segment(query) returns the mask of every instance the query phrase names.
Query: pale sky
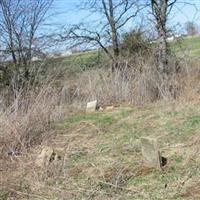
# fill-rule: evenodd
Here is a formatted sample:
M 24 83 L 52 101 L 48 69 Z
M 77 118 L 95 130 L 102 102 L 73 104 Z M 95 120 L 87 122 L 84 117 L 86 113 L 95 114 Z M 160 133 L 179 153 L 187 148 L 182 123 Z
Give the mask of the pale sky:
M 77 6 L 78 5 L 80 6 L 81 2 L 83 2 L 83 0 L 54 0 L 54 2 L 52 6 L 51 12 L 56 14 L 52 16 L 48 22 L 50 25 L 47 31 L 48 32 L 61 30 L 60 28 L 64 26 L 74 25 L 77 24 L 83 20 L 86 19 L 90 21 L 94 20 L 98 21 L 100 17 L 98 13 L 91 16 L 89 12 L 85 11 L 80 11 Z M 178 33 L 185 33 L 185 23 L 189 21 L 191 21 L 195 22 L 198 26 L 200 25 L 199 21 L 200 17 L 200 10 L 198 13 L 195 7 L 191 5 L 185 5 L 177 3 L 172 12 L 169 19 L 169 28 L 170 28 Z M 143 25 L 146 29 L 147 27 L 147 33 L 149 30 L 149 35 L 152 30 L 153 30 L 152 25 L 149 20 L 148 18 L 149 18 L 153 17 L 149 14 L 144 15 Z M 122 31 L 123 32 L 129 31 L 134 29 L 136 25 L 141 23 L 141 18 L 136 19 L 138 20 L 130 21 Z M 186 0 L 191 3 L 195 3 L 198 8 L 200 9 L 200 0 Z M 65 48 L 65 44 L 60 45 L 56 46 L 58 50 Z M 184 0 L 177 0 L 180 2 L 186 1 Z
M 78 23 L 83 20 L 83 19 L 89 15 L 89 13 L 85 11 L 77 11 L 77 9 L 76 5 L 81 5 L 79 4 L 83 1 L 81 0 L 54 0 L 53 9 L 51 9 L 55 12 L 61 13 L 53 19 L 53 22 L 60 25 L 61 24 L 65 24 L 63 25 L 70 24 L 74 24 Z M 184 5 L 181 3 L 177 3 L 173 10 L 173 13 L 170 18 L 170 24 L 178 24 L 176 23 L 184 24 L 188 21 L 193 21 L 197 23 L 198 25 L 199 17 L 200 15 L 198 14 L 196 9 L 194 6 L 190 5 Z M 191 3 L 195 3 L 198 9 L 199 8 L 200 10 L 200 0 L 186 0 Z M 97 16 L 93 15 L 92 18 L 98 18 L 98 13 Z M 180 0 L 177 2 L 182 2 L 185 0 Z

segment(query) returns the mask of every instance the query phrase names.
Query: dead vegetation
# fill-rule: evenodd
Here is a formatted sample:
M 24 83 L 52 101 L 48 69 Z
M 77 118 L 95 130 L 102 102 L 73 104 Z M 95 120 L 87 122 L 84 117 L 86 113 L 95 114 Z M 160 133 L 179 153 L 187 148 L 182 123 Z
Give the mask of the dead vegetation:
M 153 59 L 138 58 L 134 65 L 129 65 L 129 63 L 135 63 L 130 60 L 122 61 L 122 69 L 116 71 L 111 73 L 110 71 L 103 68 L 99 69 L 88 70 L 79 74 L 76 77 L 76 81 L 68 81 L 66 76 L 64 83 L 63 92 L 67 98 L 65 98 L 67 103 L 79 105 L 82 107 L 89 101 L 97 99 L 100 105 L 101 106 L 121 104 L 142 105 L 162 99 L 167 100 L 184 100 L 188 101 L 199 98 L 199 76 L 200 76 L 198 60 L 194 61 L 184 60 L 177 61 L 177 60 L 171 61 L 171 68 L 173 69 L 170 76 L 164 81 L 157 71 Z M 176 62 L 180 62 L 178 66 Z

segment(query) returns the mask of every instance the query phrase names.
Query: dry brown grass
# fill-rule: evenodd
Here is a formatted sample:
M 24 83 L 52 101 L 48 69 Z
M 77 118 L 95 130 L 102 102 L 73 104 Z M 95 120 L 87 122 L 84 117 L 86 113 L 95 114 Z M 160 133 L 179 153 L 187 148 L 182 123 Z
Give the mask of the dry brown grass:
M 129 64 L 125 65 L 125 61 L 122 62 L 123 69 L 117 70 L 113 73 L 106 69 L 99 69 L 89 70 L 81 73 L 73 80 L 68 81 L 68 77 L 65 81 L 63 91 L 67 98 L 66 102 L 83 108 L 86 102 L 97 99 L 100 105 L 100 106 L 121 104 L 142 105 L 163 99 L 168 101 L 169 100 L 179 99 L 182 101 L 190 101 L 199 98 L 200 94 L 200 90 L 199 79 L 200 77 L 199 64 L 198 60 L 194 61 L 185 60 L 181 60 L 178 67 L 176 62 L 172 60 L 171 65 L 174 70 L 167 79 L 164 80 L 155 69 L 155 64 L 152 58 L 146 60 L 141 58 L 136 64 Z
M 51 124 L 51 122 L 61 119 L 64 115 L 65 111 L 61 102 L 61 97 L 58 91 L 50 85 L 43 85 L 42 87 L 24 91 L 20 93 L 14 98 L 13 102 L 9 107 L 5 108 L 1 111 L 0 124 L 0 136 L 4 141 L 4 145 L 1 146 L 1 152 L 22 152 L 28 149 L 33 145 L 40 144 L 42 140 L 43 134 L 48 128 Z
M 154 101 L 157 98 L 154 89 L 153 80 L 151 72 L 151 69 L 149 69 L 149 65 L 145 64 L 144 67 L 144 71 L 142 74 L 139 69 L 131 69 L 127 67 L 122 70 L 117 70 L 113 73 L 106 69 L 99 69 L 91 70 L 81 73 L 76 80 L 75 84 L 70 88 L 71 83 L 66 81 L 65 85 L 69 86 L 66 89 L 71 96 L 71 102 L 81 105 L 85 105 L 87 101 L 94 100 L 92 99 L 97 99 L 101 107 L 106 105 L 126 103 L 131 104 L 142 104 Z
M 2 100 L 1 108 L 0 127 L 0 162 L 1 178 L 1 183 L 2 187 L 0 199 L 6 199 L 10 196 L 15 196 L 15 199 L 27 199 L 29 196 L 40 200 L 40 195 L 31 195 L 29 189 L 29 185 L 27 185 L 27 180 L 24 179 L 27 172 L 27 169 L 33 172 L 32 176 L 34 175 L 33 155 L 32 150 L 42 143 L 44 139 L 49 138 L 49 130 L 53 122 L 61 120 L 64 117 L 66 117 L 67 109 L 62 103 L 62 98 L 59 90 L 54 87 L 52 83 L 44 84 L 37 88 L 31 87 L 18 91 L 9 107 L 4 105 Z M 32 177 L 29 177 L 30 183 L 32 178 Z

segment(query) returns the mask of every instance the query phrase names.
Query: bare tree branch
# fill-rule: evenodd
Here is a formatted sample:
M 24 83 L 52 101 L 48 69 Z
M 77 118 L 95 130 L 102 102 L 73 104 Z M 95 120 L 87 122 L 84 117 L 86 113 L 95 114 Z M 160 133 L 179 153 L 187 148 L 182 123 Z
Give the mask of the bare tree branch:
M 75 26 L 71 29 L 73 29 L 73 34 L 78 39 L 82 38 L 83 40 L 87 38 L 90 41 L 95 41 L 98 46 L 102 48 L 107 55 L 113 60 L 117 60 L 117 59 L 120 54 L 120 44 L 119 37 L 121 29 L 132 19 L 138 16 L 139 12 L 146 6 L 141 6 L 143 1 L 133 0 L 85 0 L 82 9 L 88 10 L 92 13 L 98 13 L 101 17 L 98 23 L 93 27 L 86 23 L 80 24 L 80 26 Z M 109 50 L 107 50 L 107 45 L 105 41 L 108 41 L 112 48 L 112 52 Z M 73 28 L 76 27 L 76 29 Z
M 37 47 L 35 42 L 37 39 L 37 31 L 44 21 L 47 13 L 53 1 L 54 0 L 31 0 L 27 1 L 17 0 L 0 0 L 0 32 L 4 33 L 0 40 L 3 45 L 2 47 L 8 55 L 10 55 L 15 66 L 15 68 L 17 71 L 19 66 L 24 68 L 25 77 L 28 78 L 29 76 L 29 66 L 31 62 L 34 55 L 34 52 Z

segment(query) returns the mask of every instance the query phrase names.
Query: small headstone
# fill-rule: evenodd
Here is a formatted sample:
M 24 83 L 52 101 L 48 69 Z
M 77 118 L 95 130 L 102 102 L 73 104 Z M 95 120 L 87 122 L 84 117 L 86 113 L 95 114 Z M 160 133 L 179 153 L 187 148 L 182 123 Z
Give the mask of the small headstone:
M 69 93 L 68 88 L 66 85 L 62 88 L 61 93 L 61 101 L 62 103 L 66 103 L 69 97 Z
M 41 152 L 38 156 L 35 162 L 36 166 L 43 168 L 48 166 L 51 159 L 54 153 L 54 150 L 50 147 L 43 147 Z
M 141 137 L 142 152 L 144 164 L 149 167 L 152 167 L 157 169 L 161 169 L 161 164 L 162 166 L 161 160 L 161 156 L 158 145 L 157 139 L 153 138 L 143 137 L 142 139 Z
M 97 100 L 93 101 L 87 103 L 86 112 L 95 112 L 97 108 Z

